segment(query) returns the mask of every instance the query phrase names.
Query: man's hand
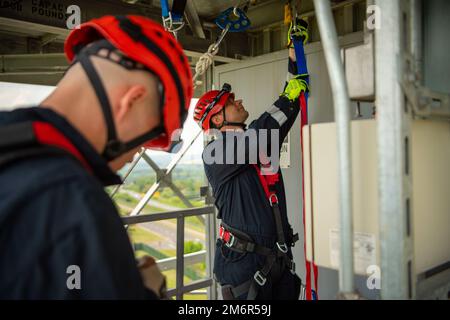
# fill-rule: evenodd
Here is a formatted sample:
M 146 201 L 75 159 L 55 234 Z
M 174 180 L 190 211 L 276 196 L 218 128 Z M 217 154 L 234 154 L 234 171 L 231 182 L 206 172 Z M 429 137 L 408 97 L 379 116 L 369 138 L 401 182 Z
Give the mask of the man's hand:
M 284 96 L 288 98 L 290 101 L 294 101 L 299 98 L 301 92 L 309 92 L 309 89 L 308 84 L 306 80 L 308 76 L 309 75 L 299 75 L 289 81 L 284 91 L 280 96 Z
M 160 298 L 166 298 L 166 281 L 165 277 L 161 272 L 158 267 L 153 257 L 146 256 L 138 260 L 138 267 L 145 286 L 146 288 L 151 290 Z
M 306 21 L 302 19 L 296 18 L 295 27 L 293 22 L 290 23 L 288 34 L 287 48 L 294 48 L 293 41 L 294 38 L 298 38 L 303 41 L 303 44 L 306 44 L 309 38 L 308 29 L 308 25 Z

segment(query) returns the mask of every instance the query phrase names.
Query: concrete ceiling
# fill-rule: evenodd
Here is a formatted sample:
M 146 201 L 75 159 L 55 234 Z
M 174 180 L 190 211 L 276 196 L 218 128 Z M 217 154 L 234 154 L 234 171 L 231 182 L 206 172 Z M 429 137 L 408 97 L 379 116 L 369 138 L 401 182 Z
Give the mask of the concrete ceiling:
M 187 0 L 193 3 L 200 17 L 210 20 L 228 8 L 233 7 L 237 5 L 242 8 L 250 1 L 246 0 Z M 253 1 L 255 6 L 268 4 L 269 3 L 277 3 L 284 6 L 285 1 L 281 0 L 257 0 Z M 156 0 L 151 3 L 155 7 L 160 8 L 160 1 Z M 173 0 L 169 0 L 169 4 L 171 4 Z M 135 4 L 139 5 L 139 1 Z
M 276 20 L 281 21 L 284 17 L 284 7 L 285 1 L 281 0 L 257 0 L 252 2 L 247 13 L 252 23 L 252 27 L 260 27 L 265 24 L 269 24 Z M 222 12 L 231 7 L 238 6 L 241 8 L 245 7 L 250 2 L 246 0 L 218 0 L 214 1 L 208 0 L 190 0 L 193 2 L 198 14 L 202 20 L 211 22 Z
M 43 15 L 36 11 L 41 7 L 28 2 L 21 2 L 21 7 L 6 6 L 0 7 L 0 37 L 3 42 L 0 46 L 0 54 L 23 53 L 38 53 L 44 45 L 55 43 L 61 46 L 69 31 L 66 27 L 65 19 L 48 16 L 45 8 Z M 185 17 L 188 26 L 180 33 L 180 41 L 186 49 L 200 52 L 204 52 L 221 31 L 212 23 L 219 14 L 228 8 L 238 5 L 242 7 L 248 4 L 249 0 L 188 0 Z M 108 14 L 140 14 L 145 15 L 157 21 L 161 22 L 161 9 L 159 0 L 78 0 L 77 5 L 81 8 L 82 22 L 90 19 Z M 278 0 L 256 0 L 247 12 L 252 22 L 252 28 L 260 27 L 283 19 L 283 7 L 284 1 Z M 235 53 L 248 56 L 249 51 L 245 34 L 240 34 L 231 34 L 226 37 L 239 39 L 242 50 L 238 50 L 230 55 L 231 57 Z M 53 4 L 61 4 L 63 9 L 58 9 L 57 14 L 64 15 L 65 8 L 71 4 L 73 0 L 52 0 L 47 2 Z M 37 42 L 38 51 L 27 50 L 31 47 L 24 42 Z M 50 49 L 43 52 L 55 52 Z M 173 0 L 169 0 L 170 6 Z
M 57 13 L 64 17 L 66 7 L 72 4 L 73 0 L 51 0 L 43 2 L 20 1 L 1 2 L 4 3 L 21 3 L 20 9 L 3 5 L 0 8 L 0 36 L 3 41 L 3 35 L 11 39 L 18 38 L 35 39 L 59 43 L 63 42 L 69 31 L 66 26 L 65 19 L 50 17 L 45 14 L 38 14 L 35 3 L 48 3 L 62 5 Z M 208 44 L 217 37 L 220 30 L 212 23 L 217 16 L 226 9 L 238 5 L 243 8 L 251 1 L 247 0 L 188 0 L 185 17 L 188 26 L 180 32 L 180 41 L 187 49 L 201 52 L 208 48 Z M 82 22 L 90 19 L 108 14 L 138 14 L 145 15 L 161 23 L 161 9 L 159 0 L 78 0 L 77 5 L 81 8 Z M 235 34 L 243 41 L 248 33 L 262 32 L 267 29 L 279 28 L 283 25 L 285 0 L 251 0 L 252 4 L 247 12 L 251 22 L 251 28 L 245 33 Z M 311 13 L 314 8 L 312 0 L 293 0 L 302 5 L 298 9 L 300 15 Z M 361 2 L 357 0 L 329 0 L 334 4 L 343 3 L 341 4 Z M 0 53 L 27 53 L 4 50 L 0 43 Z M 245 55 L 249 52 L 236 52 Z M 234 38 L 234 34 L 226 37 Z M 170 5 L 174 0 L 169 0 Z M 245 42 L 240 44 L 246 46 Z
M 54 85 L 59 80 L 67 66 L 63 53 L 63 43 L 69 32 L 66 23 L 65 10 L 74 0 L 21 1 L 17 0 L 6 2 L 0 0 L 0 62 L 0 81 Z M 252 26 L 247 32 L 229 33 L 221 44 L 215 62 L 220 64 L 285 49 L 285 35 L 287 27 L 283 24 L 285 0 L 256 0 L 250 7 L 247 14 L 251 21 Z M 220 12 L 238 4 L 241 8 L 247 4 L 249 0 L 188 0 L 185 17 L 188 25 L 177 35 L 193 67 L 199 58 L 217 38 L 221 31 L 213 22 Z M 141 14 L 161 23 L 160 0 L 77 0 L 76 4 L 80 7 L 82 22 L 105 15 Z M 361 24 L 365 14 L 364 0 L 330 0 L 336 10 L 340 10 L 336 15 L 336 21 L 340 35 L 358 31 L 353 27 Z M 297 0 L 302 3 L 298 10 L 300 15 L 310 17 L 314 16 L 312 0 Z M 53 16 L 54 10 L 49 15 L 44 7 L 43 13 L 37 12 L 36 7 L 40 4 L 49 4 L 58 4 L 57 17 Z M 317 23 L 312 19 L 310 20 L 310 41 L 318 41 Z M 15 7 L 10 4 L 22 4 Z
M 81 7 L 82 19 L 83 21 L 106 14 L 143 14 L 161 22 L 161 12 L 160 1 L 156 0 L 111 0 L 93 1 L 81 0 L 76 3 Z M 189 10 L 194 11 L 199 20 L 192 22 L 190 18 L 188 23 L 200 23 L 203 28 L 203 22 L 213 22 L 216 17 L 226 9 L 236 5 L 244 7 L 249 1 L 227 0 L 188 0 L 186 16 Z M 250 8 L 248 14 L 255 19 L 254 26 L 260 26 L 265 23 L 271 23 L 274 19 L 279 20 L 283 18 L 283 7 L 284 1 L 278 0 L 256 0 Z M 21 11 L 15 10 L 5 7 L 0 7 L 0 17 L 43 24 L 56 27 L 65 28 L 61 21 L 51 18 L 46 18 L 45 15 L 39 15 L 31 9 L 30 3 L 24 3 Z M 0 32 L 21 36 L 25 34 L 32 37 L 43 35 L 37 30 L 28 30 L 28 28 L 15 25 L 12 29 L 9 23 L 0 23 Z M 60 0 L 55 0 L 50 3 L 69 5 L 72 1 Z M 169 0 L 170 6 L 173 0 Z M 126 2 L 134 2 L 130 4 Z

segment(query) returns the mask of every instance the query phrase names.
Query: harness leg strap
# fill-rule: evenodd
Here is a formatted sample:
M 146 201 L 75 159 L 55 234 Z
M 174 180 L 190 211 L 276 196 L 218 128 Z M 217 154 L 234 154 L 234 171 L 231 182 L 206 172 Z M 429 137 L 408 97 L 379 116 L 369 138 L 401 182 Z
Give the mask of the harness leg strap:
M 235 300 L 237 299 L 248 292 L 253 281 L 253 279 L 252 279 L 245 282 L 238 286 L 234 287 L 230 285 L 228 285 L 222 286 L 222 295 L 225 301 L 226 300 Z
M 282 222 L 280 209 L 279 208 L 278 203 L 274 203 L 270 205 L 272 205 L 272 209 L 274 216 L 277 232 L 277 246 L 279 250 L 283 253 L 287 253 L 288 252 L 288 248 L 285 240 Z
M 265 285 L 268 276 L 276 260 L 277 256 L 274 254 L 268 256 L 266 262 L 264 266 L 261 270 L 256 272 L 253 279 L 251 280 L 251 284 L 248 292 L 247 299 L 248 300 L 255 300 L 258 294 L 260 288 Z

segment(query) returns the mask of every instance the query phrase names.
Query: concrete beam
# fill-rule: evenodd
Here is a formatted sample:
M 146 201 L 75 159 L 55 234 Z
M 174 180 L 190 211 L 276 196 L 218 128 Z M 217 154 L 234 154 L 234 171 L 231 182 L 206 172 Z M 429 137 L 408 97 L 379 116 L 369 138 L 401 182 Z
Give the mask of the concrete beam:
M 187 21 L 191 29 L 195 36 L 202 39 L 206 39 L 206 38 L 197 10 L 193 1 L 187 1 L 185 13 L 185 18 Z
M 7 82 L 29 84 L 54 86 L 56 86 L 59 81 L 65 72 L 18 72 L 10 73 L 0 73 L 0 82 Z
M 48 53 L 46 54 L 24 54 L 4 55 L 0 55 L 0 72 L 13 72 L 28 71 L 47 70 L 45 71 L 65 70 L 69 64 L 64 53 Z M 184 50 L 184 53 L 194 61 L 198 60 L 203 54 L 202 52 L 197 52 L 188 50 Z M 215 62 L 230 63 L 240 61 L 240 60 L 230 58 L 221 56 L 215 56 Z
M 277 15 L 273 22 L 266 23 L 261 24 L 252 22 L 252 28 L 250 28 L 249 32 L 260 32 L 266 29 L 278 29 L 283 27 L 284 23 L 284 17 Z M 367 0 L 346 0 L 332 5 L 332 10 L 336 10 L 347 6 L 356 4 Z M 258 15 L 264 15 L 271 10 L 275 10 L 270 6 L 268 7 L 263 7 L 259 10 L 255 10 L 252 14 Z M 301 10 L 298 17 L 307 18 L 315 16 L 315 11 L 311 10 L 305 11 Z
M 0 81 L 31 84 L 48 85 L 56 85 L 63 75 L 68 66 L 68 61 L 63 53 L 48 53 L 46 54 L 30 54 L 0 55 Z M 235 59 L 220 56 L 216 56 L 215 59 L 216 62 L 228 63 L 240 61 Z M 192 61 L 195 62 L 203 53 L 185 50 L 185 54 L 189 57 L 193 58 Z M 196 96 L 200 96 L 203 92 L 199 86 Z M 192 72 L 194 73 L 195 63 L 192 63 Z
M 59 41 L 63 42 L 70 32 L 70 30 L 45 24 L 40 24 L 20 19 L 15 19 L 7 17 L 0 16 L 0 30 L 20 32 L 25 34 L 34 35 L 42 34 L 43 35 L 48 34 L 57 35 Z

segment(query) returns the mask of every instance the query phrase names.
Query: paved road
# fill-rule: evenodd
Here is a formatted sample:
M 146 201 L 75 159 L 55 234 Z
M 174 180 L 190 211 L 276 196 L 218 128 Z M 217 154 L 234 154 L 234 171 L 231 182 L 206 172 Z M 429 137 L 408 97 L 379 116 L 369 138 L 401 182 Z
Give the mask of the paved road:
M 180 208 L 166 204 L 161 203 L 155 200 L 150 200 L 148 203 L 148 205 L 153 206 L 153 207 L 168 211 L 173 211 L 180 210 Z M 143 196 L 144 195 L 137 192 L 131 191 L 132 190 L 121 189 L 120 192 L 125 193 L 131 196 L 137 200 L 140 201 L 142 198 Z
M 176 249 L 176 233 L 177 229 L 175 220 L 163 220 L 161 221 L 142 223 L 138 225 L 158 235 L 162 240 L 156 242 L 148 243 L 156 249 Z M 205 245 L 205 233 L 197 231 L 185 226 L 185 241 L 192 241 L 199 242 Z M 121 203 L 119 206 L 128 211 L 131 211 L 132 208 L 125 205 Z M 181 208 L 176 208 L 177 211 Z M 159 204 L 157 201 L 153 201 Z
M 139 225 L 146 229 L 158 235 L 164 239 L 155 243 L 153 243 L 156 249 L 176 249 L 176 223 L 169 221 L 158 221 L 156 222 L 144 223 Z M 192 241 L 199 242 L 205 245 L 205 234 L 191 229 L 185 228 L 185 241 Z

